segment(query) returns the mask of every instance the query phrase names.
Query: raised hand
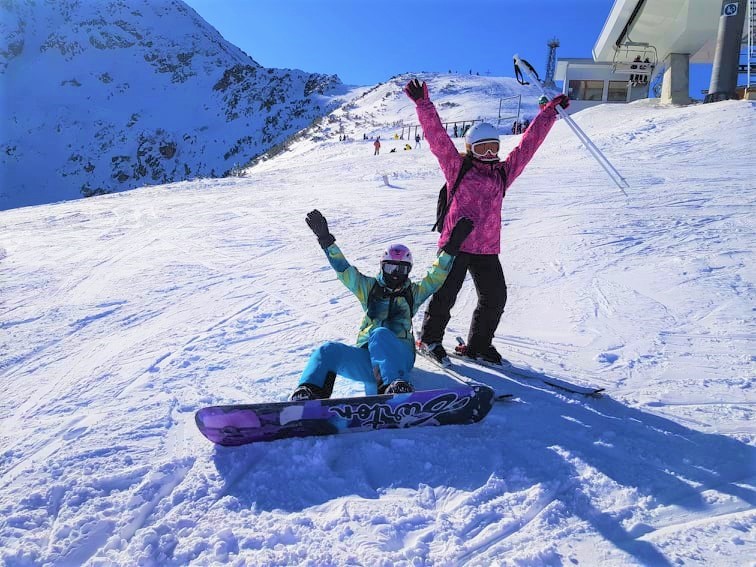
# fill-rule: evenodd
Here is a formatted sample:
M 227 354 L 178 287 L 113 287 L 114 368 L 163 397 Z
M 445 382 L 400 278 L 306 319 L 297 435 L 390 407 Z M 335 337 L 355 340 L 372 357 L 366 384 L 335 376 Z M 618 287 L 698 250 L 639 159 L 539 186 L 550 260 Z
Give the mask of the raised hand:
M 566 109 L 570 106 L 570 101 L 568 96 L 564 94 L 560 94 L 546 104 L 544 108 L 554 109 L 557 105 L 563 107 L 561 108 Z
M 335 242 L 335 238 L 329 231 L 327 221 L 320 211 L 314 209 L 306 215 L 306 223 L 316 236 L 321 247 L 324 249 L 326 248 Z
M 404 91 L 410 99 L 416 102 L 420 100 L 429 98 L 427 84 L 424 82 L 420 83 L 419 79 L 413 79 L 405 86 Z

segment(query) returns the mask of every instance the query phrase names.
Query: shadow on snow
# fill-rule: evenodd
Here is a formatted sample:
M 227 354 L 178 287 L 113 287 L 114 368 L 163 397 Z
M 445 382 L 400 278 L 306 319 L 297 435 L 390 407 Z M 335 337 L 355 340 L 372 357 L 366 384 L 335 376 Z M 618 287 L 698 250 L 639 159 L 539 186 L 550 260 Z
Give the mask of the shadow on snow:
M 631 515 L 625 510 L 614 513 L 604 512 L 593 503 L 591 481 L 586 482 L 576 466 L 590 467 L 620 485 L 637 491 L 639 497 L 651 497 L 650 507 L 676 505 L 689 510 L 705 511 L 708 507 L 702 493 L 712 489 L 756 506 L 756 491 L 745 484 L 756 460 L 756 448 L 726 436 L 695 431 L 670 420 L 622 404 L 610 398 L 594 399 L 563 395 L 518 381 L 512 383 L 481 369 L 466 368 L 466 375 L 515 395 L 518 401 L 496 404 L 487 418 L 480 424 L 421 428 L 278 441 L 230 449 L 218 447 L 214 455 L 215 465 L 227 484 L 224 492 L 237 498 L 241 506 L 259 510 L 296 512 L 346 496 L 376 500 L 388 488 L 448 487 L 470 492 L 481 488 L 491 477 L 505 479 L 508 492 L 526 490 L 537 484 L 556 486 L 554 499 L 562 502 L 570 512 L 594 527 L 607 540 L 645 565 L 667 565 L 671 564 L 652 543 L 637 539 L 655 528 L 643 525 L 629 533 L 621 523 Z M 415 368 L 416 382 L 425 382 L 437 375 Z

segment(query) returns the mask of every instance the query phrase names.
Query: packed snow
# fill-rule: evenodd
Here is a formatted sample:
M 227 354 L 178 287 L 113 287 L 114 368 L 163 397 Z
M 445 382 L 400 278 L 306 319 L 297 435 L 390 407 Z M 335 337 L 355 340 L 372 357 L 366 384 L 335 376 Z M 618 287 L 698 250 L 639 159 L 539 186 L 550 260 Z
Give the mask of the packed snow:
M 484 369 L 464 365 L 463 373 L 515 398 L 498 404 L 481 423 L 285 440 L 231 448 L 213 446 L 196 430 L 193 412 L 206 405 L 286 400 L 310 352 L 324 340 L 354 341 L 361 314 L 359 304 L 337 280 L 303 219 L 309 209 L 321 209 L 346 256 L 363 272 L 374 273 L 384 246 L 399 240 L 412 248 L 418 278 L 435 257 L 436 235 L 430 232 L 442 175 L 426 143 L 407 152 L 392 125 L 413 123 L 414 107 L 398 89 L 408 75 L 382 85 L 333 115 L 326 136 L 300 140 L 286 152 L 249 169 L 243 177 L 184 182 L 88 199 L 0 212 L 0 563 L 7 565 L 519 565 L 752 565 L 756 553 L 755 296 L 755 103 L 736 101 L 686 107 L 661 106 L 654 101 L 600 106 L 575 114 L 575 119 L 631 184 L 626 199 L 561 121 L 504 199 L 501 255 L 510 296 L 494 345 L 512 362 L 546 376 L 607 389 L 603 399 L 583 398 L 523 378 L 504 379 Z M 485 94 L 512 79 L 426 75 L 443 119 L 497 118 L 498 97 Z M 459 296 L 446 337 L 465 336 L 477 297 L 469 279 Z M 413 374 L 419 388 L 450 382 L 421 358 Z M 357 384 L 337 379 L 336 396 L 362 395 Z M 517 144 L 520 136 L 502 136 L 502 155 Z M 362 134 L 383 136 L 380 156 Z M 525 89 L 525 102 L 535 109 L 535 97 Z

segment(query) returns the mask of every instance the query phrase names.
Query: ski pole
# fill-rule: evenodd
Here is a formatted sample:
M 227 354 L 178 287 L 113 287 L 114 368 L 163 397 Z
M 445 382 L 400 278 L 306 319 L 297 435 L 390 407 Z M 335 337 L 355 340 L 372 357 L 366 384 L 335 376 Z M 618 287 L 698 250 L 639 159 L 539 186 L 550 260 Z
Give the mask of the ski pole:
M 629 184 L 590 139 L 587 135 L 561 106 L 557 105 L 555 108 L 560 117 L 564 120 L 574 133 L 626 197 L 629 197 L 625 191 L 625 188 L 629 188 Z M 525 81 L 521 69 L 523 69 L 535 86 L 537 86 L 543 95 L 549 97 L 535 69 L 527 61 L 520 58 L 518 54 L 514 54 L 514 66 L 516 78 L 519 83 L 523 85 L 527 85 L 531 83 Z

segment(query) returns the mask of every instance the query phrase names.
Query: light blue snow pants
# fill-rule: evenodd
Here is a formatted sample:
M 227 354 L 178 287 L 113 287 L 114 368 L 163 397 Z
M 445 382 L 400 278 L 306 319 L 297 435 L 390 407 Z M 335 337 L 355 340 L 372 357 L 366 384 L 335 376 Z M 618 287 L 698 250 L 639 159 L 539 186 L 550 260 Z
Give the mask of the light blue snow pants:
M 392 331 L 386 328 L 377 328 L 369 334 L 367 348 L 351 346 L 336 342 L 325 342 L 313 352 L 301 376 L 299 384 L 309 383 L 320 387 L 324 386 L 328 372 L 333 372 L 338 375 L 364 384 L 366 395 L 377 395 L 377 385 L 373 367 L 378 368 L 384 384 L 400 379 L 410 382 L 409 375 L 414 363 L 414 350 L 405 341 L 401 341 Z

